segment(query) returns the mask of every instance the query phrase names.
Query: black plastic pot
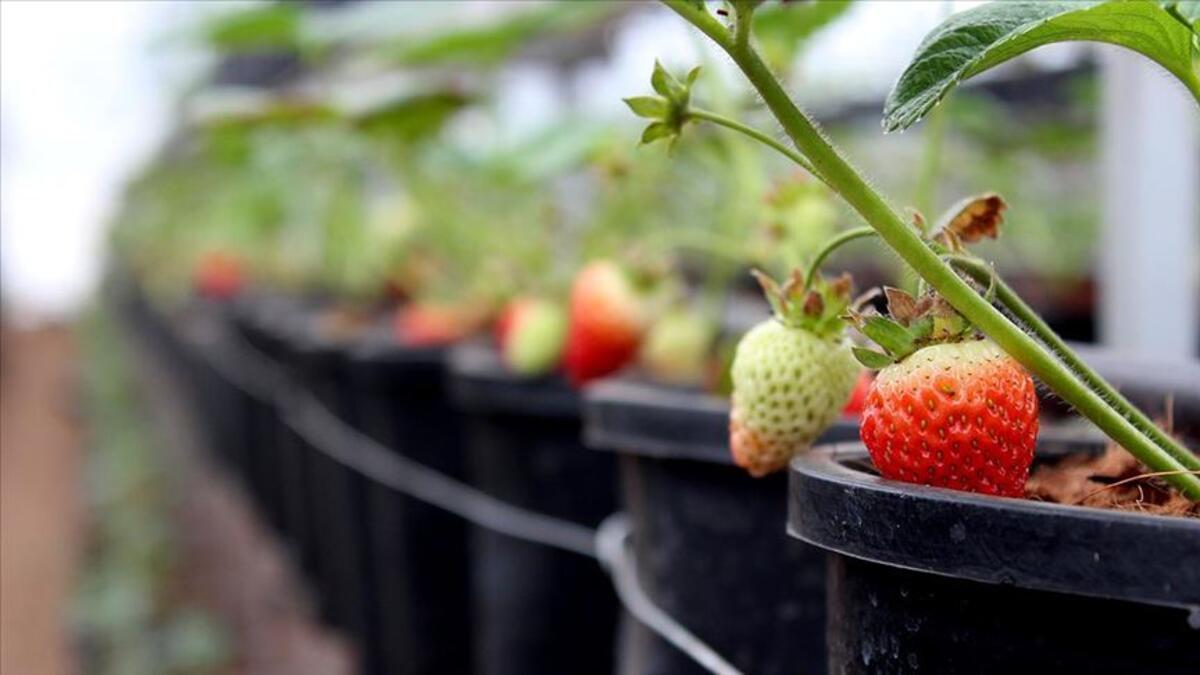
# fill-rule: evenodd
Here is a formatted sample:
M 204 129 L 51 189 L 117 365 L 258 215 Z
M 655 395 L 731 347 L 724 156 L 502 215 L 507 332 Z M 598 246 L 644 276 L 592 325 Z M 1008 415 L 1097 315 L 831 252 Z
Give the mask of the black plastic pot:
M 226 377 L 216 364 L 217 360 L 228 360 L 231 338 L 234 327 L 235 306 L 227 302 L 215 302 L 196 299 L 176 327 L 181 338 L 187 343 L 179 360 L 186 371 L 177 380 L 185 387 L 191 404 L 198 414 L 198 423 L 204 446 L 223 468 L 238 476 L 245 465 L 251 437 L 254 407 L 254 401 Z
M 291 432 L 284 424 L 273 401 L 261 400 L 252 393 L 239 390 L 233 395 L 237 405 L 236 418 L 244 427 L 241 447 L 232 452 L 239 461 L 244 481 L 269 522 L 291 547 L 304 564 L 306 520 L 295 511 L 305 498 L 302 478 L 298 475 L 301 459 Z M 285 373 L 294 374 L 297 364 L 292 333 L 294 319 L 300 311 L 300 301 L 295 297 L 273 294 L 242 294 L 234 305 L 232 315 L 232 335 L 227 338 L 229 344 L 216 346 L 228 350 L 233 357 L 258 354 Z M 312 570 L 311 560 L 305 570 Z M 232 360 L 233 367 L 237 367 L 238 361 Z
M 368 607 L 376 630 L 365 651 L 366 670 L 401 675 L 471 673 L 469 583 L 466 524 L 457 517 L 371 481 L 366 487 L 366 535 L 369 546 Z M 387 329 L 370 334 L 353 352 L 350 365 L 353 400 L 361 430 L 394 452 L 459 480 L 466 473 L 459 413 L 450 405 L 445 389 L 445 350 L 398 347 Z
M 728 446 L 728 402 L 709 395 L 629 381 L 599 383 L 587 392 L 585 406 L 585 437 L 590 447 L 619 452 L 624 505 L 633 524 L 635 558 L 641 584 L 650 599 L 745 673 L 823 673 L 825 611 L 824 554 L 785 535 L 786 476 L 782 473 L 755 480 L 733 464 Z M 623 631 L 619 673 L 657 675 L 706 672 L 678 650 L 636 622 L 627 621 Z M 845 421 L 836 423 L 825 436 L 826 441 L 857 438 L 857 424 Z
M 982 496 L 885 480 L 871 471 L 864 449 L 855 443 L 797 459 L 792 464 L 789 525 L 793 534 L 830 552 L 830 670 L 841 673 L 975 672 L 1191 673 L 1200 662 L 1200 565 L 1200 521 Z M 1081 355 L 1139 406 L 1154 412 L 1171 396 L 1177 428 L 1194 431 L 1200 418 L 1200 364 L 1154 362 L 1086 349 Z M 1043 432 L 1038 461 L 1067 452 L 1097 452 L 1102 444 L 1048 440 Z
M 832 673 L 1157 673 L 1194 673 L 1200 660 L 1200 561 L 1200 521 L 984 496 L 888 481 L 863 468 L 866 451 L 855 443 L 802 457 L 792 463 L 789 528 L 794 535 L 830 552 L 829 666 Z M 1041 444 L 1043 453 L 1095 450 L 1100 446 Z
M 321 449 L 298 438 L 307 504 L 307 534 L 315 560 L 315 577 L 323 617 L 333 625 L 346 631 L 362 646 L 373 632 L 372 619 L 367 607 L 369 592 L 369 546 L 366 528 L 366 479 L 356 471 L 341 464 Z M 306 308 L 292 314 L 288 350 L 293 357 L 298 384 L 335 415 L 354 426 L 357 421 L 349 374 L 350 345 L 343 341 L 328 338 L 320 332 L 316 309 Z
M 524 379 L 508 374 L 493 349 L 468 345 L 454 350 L 451 368 L 451 389 L 466 418 L 470 478 L 474 486 L 506 503 L 594 528 L 615 509 L 615 466 L 611 457 L 587 451 L 580 441 L 580 398 L 561 379 Z M 611 674 L 617 605 L 610 581 L 595 560 L 478 528 L 473 532 L 471 554 L 476 617 L 475 632 L 477 672 L 489 675 Z

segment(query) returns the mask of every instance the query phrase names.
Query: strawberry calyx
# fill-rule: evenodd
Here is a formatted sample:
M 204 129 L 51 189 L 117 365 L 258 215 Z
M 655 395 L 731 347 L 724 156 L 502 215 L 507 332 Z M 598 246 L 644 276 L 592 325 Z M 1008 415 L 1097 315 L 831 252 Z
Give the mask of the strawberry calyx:
M 979 332 L 941 296 L 930 289 L 917 298 L 899 288 L 885 287 L 883 291 L 887 301 L 888 316 L 884 316 L 871 309 L 861 312 L 852 307 L 845 316 L 863 335 L 878 345 L 882 351 L 856 347 L 852 351 L 860 363 L 869 368 L 880 369 L 903 360 L 915 352 L 928 345 L 959 342 L 981 338 Z M 1007 203 L 996 193 L 985 193 L 964 199 L 951 206 L 930 229 L 919 212 L 913 212 L 914 224 L 939 255 L 966 253 L 966 245 L 975 243 L 985 238 L 997 239 Z M 981 290 L 990 299 L 994 286 Z
M 700 67 L 693 68 L 682 81 L 672 75 L 656 61 L 651 80 L 651 86 L 658 95 L 630 97 L 623 100 L 635 115 L 652 120 L 643 133 L 640 143 L 644 145 L 668 138 L 673 145 L 682 132 L 683 127 L 689 119 L 689 109 L 691 89 L 700 73 Z
M 817 275 L 812 278 L 806 286 L 804 272 L 797 267 L 782 285 L 760 270 L 752 270 L 752 274 L 761 286 L 777 320 L 790 327 L 805 330 L 822 339 L 835 339 L 841 335 L 846 324 L 845 317 L 850 307 L 853 282 L 848 273 L 832 279 Z
M 852 350 L 859 362 L 868 368 L 879 369 L 901 361 L 922 348 L 931 345 L 966 341 L 980 338 L 979 332 L 941 296 L 931 290 L 917 298 L 900 289 L 885 286 L 884 293 L 887 301 L 888 315 L 883 315 L 871 309 L 861 312 L 851 308 L 845 316 L 862 334 L 880 347 L 882 351 L 858 347 Z

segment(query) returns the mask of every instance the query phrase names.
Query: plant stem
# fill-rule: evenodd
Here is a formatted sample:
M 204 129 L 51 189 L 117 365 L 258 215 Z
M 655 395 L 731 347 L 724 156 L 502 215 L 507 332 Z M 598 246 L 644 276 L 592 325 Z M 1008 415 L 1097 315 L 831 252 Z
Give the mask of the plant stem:
M 827 242 L 810 264 L 804 284 L 804 290 L 809 289 L 819 273 L 820 268 L 824 261 L 835 251 L 843 245 L 852 241 L 862 238 L 876 236 L 877 232 L 871 226 L 863 226 L 842 232 Z
M 985 284 L 995 280 L 997 301 L 1030 330 L 1091 388 L 1099 394 L 1143 432 L 1188 469 L 1200 470 L 1200 458 L 1162 430 L 1140 410 L 1134 406 L 1085 362 L 1072 352 L 1068 346 L 1018 294 L 981 261 L 961 256 L 951 256 L 948 261 L 955 267 L 971 275 L 978 283 Z
M 779 152 L 803 168 L 815 177 L 821 178 L 809 161 L 793 149 L 788 147 L 764 132 L 714 112 L 689 106 L 687 114 L 688 118 L 708 121 L 738 132 L 762 143 Z
M 809 161 L 818 175 L 871 225 L 891 248 L 968 320 L 1076 409 L 1154 471 L 1174 471 L 1186 468 L 1120 414 L 1037 341 L 1027 335 L 984 299 L 926 244 L 900 216 L 830 144 L 791 99 L 749 42 L 737 45 L 731 41 L 729 31 L 708 12 L 703 3 L 697 5 L 684 0 L 662 0 L 666 5 L 701 30 L 723 48 L 748 78 L 799 150 Z M 1191 499 L 1200 501 L 1200 478 L 1190 474 L 1177 474 L 1165 478 Z

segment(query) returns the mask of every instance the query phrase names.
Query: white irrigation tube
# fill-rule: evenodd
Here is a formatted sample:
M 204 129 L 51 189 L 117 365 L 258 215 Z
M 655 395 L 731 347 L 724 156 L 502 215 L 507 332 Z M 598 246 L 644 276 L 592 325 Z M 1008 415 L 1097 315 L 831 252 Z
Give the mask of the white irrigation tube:
M 596 534 L 596 547 L 601 563 L 609 572 L 620 601 L 630 614 L 709 672 L 719 675 L 742 675 L 739 671 L 711 648 L 651 601 L 642 588 L 637 577 L 636 565 L 629 548 L 631 531 L 626 514 L 617 513 L 608 517 L 601 524 Z

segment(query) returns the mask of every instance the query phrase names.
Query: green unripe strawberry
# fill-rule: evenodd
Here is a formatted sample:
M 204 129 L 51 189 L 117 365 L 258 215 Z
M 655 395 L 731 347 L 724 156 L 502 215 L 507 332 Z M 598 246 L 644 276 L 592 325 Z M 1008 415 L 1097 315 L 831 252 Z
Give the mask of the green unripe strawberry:
M 676 309 L 666 313 L 652 324 L 641 348 L 640 363 L 651 375 L 665 383 L 683 385 L 698 385 L 704 382 L 709 374 L 709 357 L 716 334 L 715 326 L 699 313 L 682 309 Z
M 551 371 L 560 363 L 565 343 L 568 323 L 565 309 L 556 303 L 541 299 L 523 299 L 515 302 L 508 317 L 501 342 L 501 349 L 505 362 L 513 372 L 523 375 L 540 375 Z
M 795 454 L 806 449 L 837 417 L 847 401 L 861 370 L 843 336 L 844 324 L 839 317 L 849 301 L 850 285 L 848 277 L 830 283 L 817 279 L 811 288 L 803 289 L 798 273 L 782 288 L 759 276 L 776 313 L 749 331 L 738 345 L 732 368 L 733 391 L 730 424 L 730 443 L 734 462 L 756 477 L 782 469 Z

